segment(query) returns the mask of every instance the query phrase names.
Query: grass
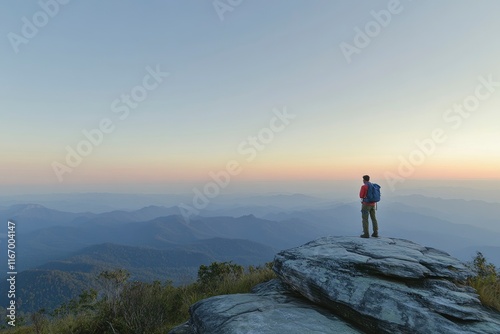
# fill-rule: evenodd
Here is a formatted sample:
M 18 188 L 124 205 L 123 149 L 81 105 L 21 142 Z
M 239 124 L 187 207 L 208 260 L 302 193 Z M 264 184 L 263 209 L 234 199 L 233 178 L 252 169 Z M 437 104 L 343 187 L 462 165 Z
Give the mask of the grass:
M 127 276 L 123 270 L 112 272 L 107 272 L 100 276 L 103 280 L 103 291 L 88 291 L 81 294 L 79 299 L 62 306 L 57 311 L 50 315 L 39 312 L 31 316 L 31 325 L 4 328 L 1 333 L 12 334 L 56 334 L 60 333 L 69 334 L 95 334 L 166 333 L 171 329 L 183 323 L 189 319 L 189 306 L 201 300 L 218 295 L 240 293 L 248 293 L 257 284 L 268 281 L 276 277 L 270 263 L 262 267 L 250 267 L 245 270 L 241 266 L 230 263 L 224 262 L 200 267 L 198 282 L 176 288 L 169 282 L 162 283 L 126 282 Z

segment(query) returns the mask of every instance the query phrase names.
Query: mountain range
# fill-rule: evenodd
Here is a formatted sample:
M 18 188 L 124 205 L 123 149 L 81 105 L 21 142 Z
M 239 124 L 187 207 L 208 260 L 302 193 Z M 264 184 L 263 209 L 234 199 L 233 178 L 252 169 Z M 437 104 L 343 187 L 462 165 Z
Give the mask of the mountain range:
M 198 266 L 216 261 L 231 261 L 244 266 L 261 264 L 271 261 L 276 252 L 297 246 L 319 237 L 330 235 L 359 235 L 361 228 L 359 202 L 335 202 L 299 194 L 234 199 L 225 203 L 216 203 L 187 220 L 181 215 L 178 207 L 147 206 L 137 210 L 115 210 L 100 213 L 59 211 L 36 204 L 18 204 L 0 209 L 0 218 L 5 221 L 9 219 L 16 222 L 17 267 L 20 288 L 26 309 L 35 310 L 39 307 L 54 307 L 94 285 L 95 278 L 100 271 L 119 268 L 127 269 L 131 274 L 131 279 L 147 281 L 168 279 L 177 285 L 191 282 L 195 279 Z M 500 204 L 481 201 L 448 200 L 417 195 L 410 195 L 380 202 L 377 211 L 381 235 L 407 239 L 446 251 L 463 261 L 470 261 L 480 250 L 490 262 L 500 267 L 500 228 L 495 216 Z M 42 295 L 48 292 L 47 282 L 57 282 L 57 291 L 51 291 L 51 298 Z M 0 236 L 3 246 L 6 236 L 4 232 Z

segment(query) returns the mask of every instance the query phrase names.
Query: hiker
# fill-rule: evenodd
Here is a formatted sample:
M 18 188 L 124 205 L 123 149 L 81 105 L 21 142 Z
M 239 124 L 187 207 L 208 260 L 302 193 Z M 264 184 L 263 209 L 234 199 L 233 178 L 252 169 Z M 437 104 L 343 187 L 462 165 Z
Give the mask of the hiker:
M 361 187 L 359 197 L 360 195 L 362 206 L 361 210 L 362 216 L 362 220 L 363 234 L 359 237 L 366 238 L 370 238 L 369 231 L 369 224 L 368 217 L 370 216 L 372 222 L 373 232 L 372 237 L 378 237 L 378 223 L 376 217 L 376 201 L 371 201 L 373 202 L 368 201 L 368 195 L 369 187 L 373 186 L 370 182 L 370 176 L 364 174 L 363 179 L 363 183 L 364 183 Z

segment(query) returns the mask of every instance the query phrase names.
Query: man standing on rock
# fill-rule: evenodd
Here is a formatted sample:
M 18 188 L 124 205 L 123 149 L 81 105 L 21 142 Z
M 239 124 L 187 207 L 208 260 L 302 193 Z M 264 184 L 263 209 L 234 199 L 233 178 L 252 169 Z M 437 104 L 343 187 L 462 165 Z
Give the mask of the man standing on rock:
M 376 202 L 368 202 L 366 196 L 367 198 L 369 187 L 373 185 L 369 182 L 371 178 L 367 175 L 363 175 L 363 183 L 364 183 L 361 187 L 360 192 L 360 196 L 362 204 L 361 212 L 362 214 L 362 220 L 363 234 L 360 236 L 363 238 L 370 238 L 369 231 L 369 224 L 368 217 L 370 216 L 372 222 L 373 232 L 372 237 L 378 237 L 378 223 L 376 217 L 376 212 L 375 208 L 376 206 Z

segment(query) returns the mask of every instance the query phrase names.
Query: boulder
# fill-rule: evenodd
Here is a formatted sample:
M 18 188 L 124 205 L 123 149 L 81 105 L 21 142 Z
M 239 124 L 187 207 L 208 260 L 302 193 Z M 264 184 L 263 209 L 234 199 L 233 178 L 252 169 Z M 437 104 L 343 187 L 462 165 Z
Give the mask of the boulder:
M 488 310 L 482 306 L 475 291 L 464 284 L 467 277 L 473 274 L 460 261 L 441 251 L 416 244 L 407 240 L 387 238 L 324 237 L 299 247 L 283 251 L 275 256 L 274 269 L 280 279 L 290 287 L 312 302 L 324 306 L 350 323 L 360 327 L 365 333 L 500 333 L 500 318 L 498 313 Z
M 310 302 L 290 291 L 278 280 L 274 280 L 256 286 L 251 293 L 217 296 L 206 299 L 194 304 L 190 309 L 191 319 L 186 323 L 172 330 L 169 334 L 192 334 L 196 333 L 213 334 L 271 334 L 282 333 L 293 334 L 316 333 L 328 334 L 341 333 L 351 334 L 362 333 L 327 310 Z

